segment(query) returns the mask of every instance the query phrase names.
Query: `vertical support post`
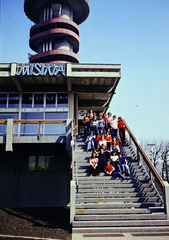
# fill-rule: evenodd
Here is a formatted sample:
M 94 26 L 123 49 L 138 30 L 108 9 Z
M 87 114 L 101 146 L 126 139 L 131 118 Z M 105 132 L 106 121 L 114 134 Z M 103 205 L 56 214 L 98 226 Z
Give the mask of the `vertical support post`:
M 167 215 L 167 219 L 169 219 L 169 185 L 167 181 L 165 181 L 163 182 L 165 187 L 164 196 L 164 204 L 165 212 Z
M 132 140 L 130 136 L 130 133 L 129 136 L 129 140 L 130 146 L 132 144 Z
M 76 184 L 74 180 L 71 180 L 70 185 L 70 224 L 72 224 L 74 220 L 75 212 L 75 205 L 76 201 L 75 200 L 76 188 Z
M 75 164 L 74 159 L 74 140 L 71 140 L 72 154 L 72 180 L 74 180 L 74 162 Z
M 140 167 L 140 154 L 138 148 L 137 149 L 137 159 Z
M 139 164 L 139 166 L 142 166 L 143 164 L 143 159 L 140 153 L 138 147 L 137 150 L 137 157 Z M 141 145 L 141 142 L 137 140 L 138 145 L 142 146 Z
M 38 128 L 39 139 L 40 141 L 41 130 L 41 126 L 40 124 Z
M 66 134 L 66 151 L 70 151 L 71 149 L 70 142 L 71 144 L 71 129 L 72 123 L 71 125 L 72 120 L 71 119 L 67 119 Z
M 74 111 L 75 115 L 74 113 L 75 125 L 75 135 L 78 135 L 78 96 L 76 93 L 74 96 Z
M 13 139 L 13 119 L 7 119 L 6 135 L 6 146 L 5 150 L 8 151 L 13 151 L 12 141 Z

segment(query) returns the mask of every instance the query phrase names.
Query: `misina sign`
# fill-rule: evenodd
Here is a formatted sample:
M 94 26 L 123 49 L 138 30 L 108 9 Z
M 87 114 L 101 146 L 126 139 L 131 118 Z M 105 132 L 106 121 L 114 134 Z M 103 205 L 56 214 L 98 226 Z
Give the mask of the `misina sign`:
M 24 64 L 19 64 L 17 65 L 16 74 L 18 76 L 24 75 L 31 76 L 40 76 L 38 75 L 45 76 L 65 76 L 66 74 L 66 65 L 64 64 L 60 64 L 48 63 L 50 64 L 42 63 L 36 63 L 28 64 L 22 63 Z

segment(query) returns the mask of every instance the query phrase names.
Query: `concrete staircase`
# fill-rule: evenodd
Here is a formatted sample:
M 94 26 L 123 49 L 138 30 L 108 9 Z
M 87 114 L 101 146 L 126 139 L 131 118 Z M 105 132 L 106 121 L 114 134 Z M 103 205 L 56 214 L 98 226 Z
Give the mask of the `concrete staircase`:
M 102 171 L 100 177 L 89 177 L 89 164 L 88 160 L 91 154 L 86 152 L 86 148 L 83 137 L 77 136 L 77 140 L 75 150 L 75 159 L 77 167 L 77 170 L 75 165 L 75 180 L 77 180 L 76 207 L 75 217 L 72 226 L 72 233 L 107 233 L 142 232 L 160 232 L 169 231 L 169 222 L 165 213 L 164 212 L 164 207 L 163 200 L 160 196 L 157 191 L 143 167 L 138 164 L 135 153 L 132 147 L 129 143 L 125 146 L 121 147 L 121 151 L 126 157 L 129 163 L 131 174 L 130 180 L 115 179 L 110 176 L 106 176 Z

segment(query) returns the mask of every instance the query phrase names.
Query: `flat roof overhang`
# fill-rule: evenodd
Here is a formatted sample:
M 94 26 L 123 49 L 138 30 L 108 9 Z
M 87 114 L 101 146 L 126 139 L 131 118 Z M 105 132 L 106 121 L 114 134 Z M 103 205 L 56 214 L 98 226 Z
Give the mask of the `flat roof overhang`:
M 59 74 L 56 76 L 45 75 L 40 75 L 36 76 L 28 74 L 16 76 L 17 68 L 24 64 L 11 63 L 7 64 L 3 63 L 5 64 L 0 64 L 0 92 L 72 92 L 78 95 L 78 105 L 79 110 L 87 110 L 92 109 L 97 112 L 106 112 L 110 105 L 112 98 L 115 93 L 116 89 L 121 77 L 121 64 L 81 64 L 67 63 L 63 64 L 64 68 L 65 74 Z M 31 67 L 31 63 L 26 63 L 25 66 Z M 49 64 L 45 63 L 45 67 Z M 60 63 L 55 63 L 58 65 Z

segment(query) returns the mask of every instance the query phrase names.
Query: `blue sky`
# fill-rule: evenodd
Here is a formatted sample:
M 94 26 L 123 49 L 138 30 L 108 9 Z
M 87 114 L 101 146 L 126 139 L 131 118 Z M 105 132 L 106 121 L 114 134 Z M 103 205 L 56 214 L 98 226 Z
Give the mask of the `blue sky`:
M 80 50 L 78 54 L 80 58 L 80 63 L 87 63 L 122 64 L 122 77 L 117 89 L 116 94 L 113 98 L 109 111 L 118 116 L 123 116 L 138 140 L 148 139 L 150 142 L 154 139 L 160 139 L 169 140 L 169 125 L 169 92 L 169 4 L 169 0 L 90 0 L 90 14 L 88 18 L 84 23 L 80 25 Z M 29 47 L 29 29 L 33 24 L 25 15 L 23 9 L 23 1 L 19 0 L 1 0 L 0 57 L 0 62 L 28 62 L 28 53 L 33 53 Z

